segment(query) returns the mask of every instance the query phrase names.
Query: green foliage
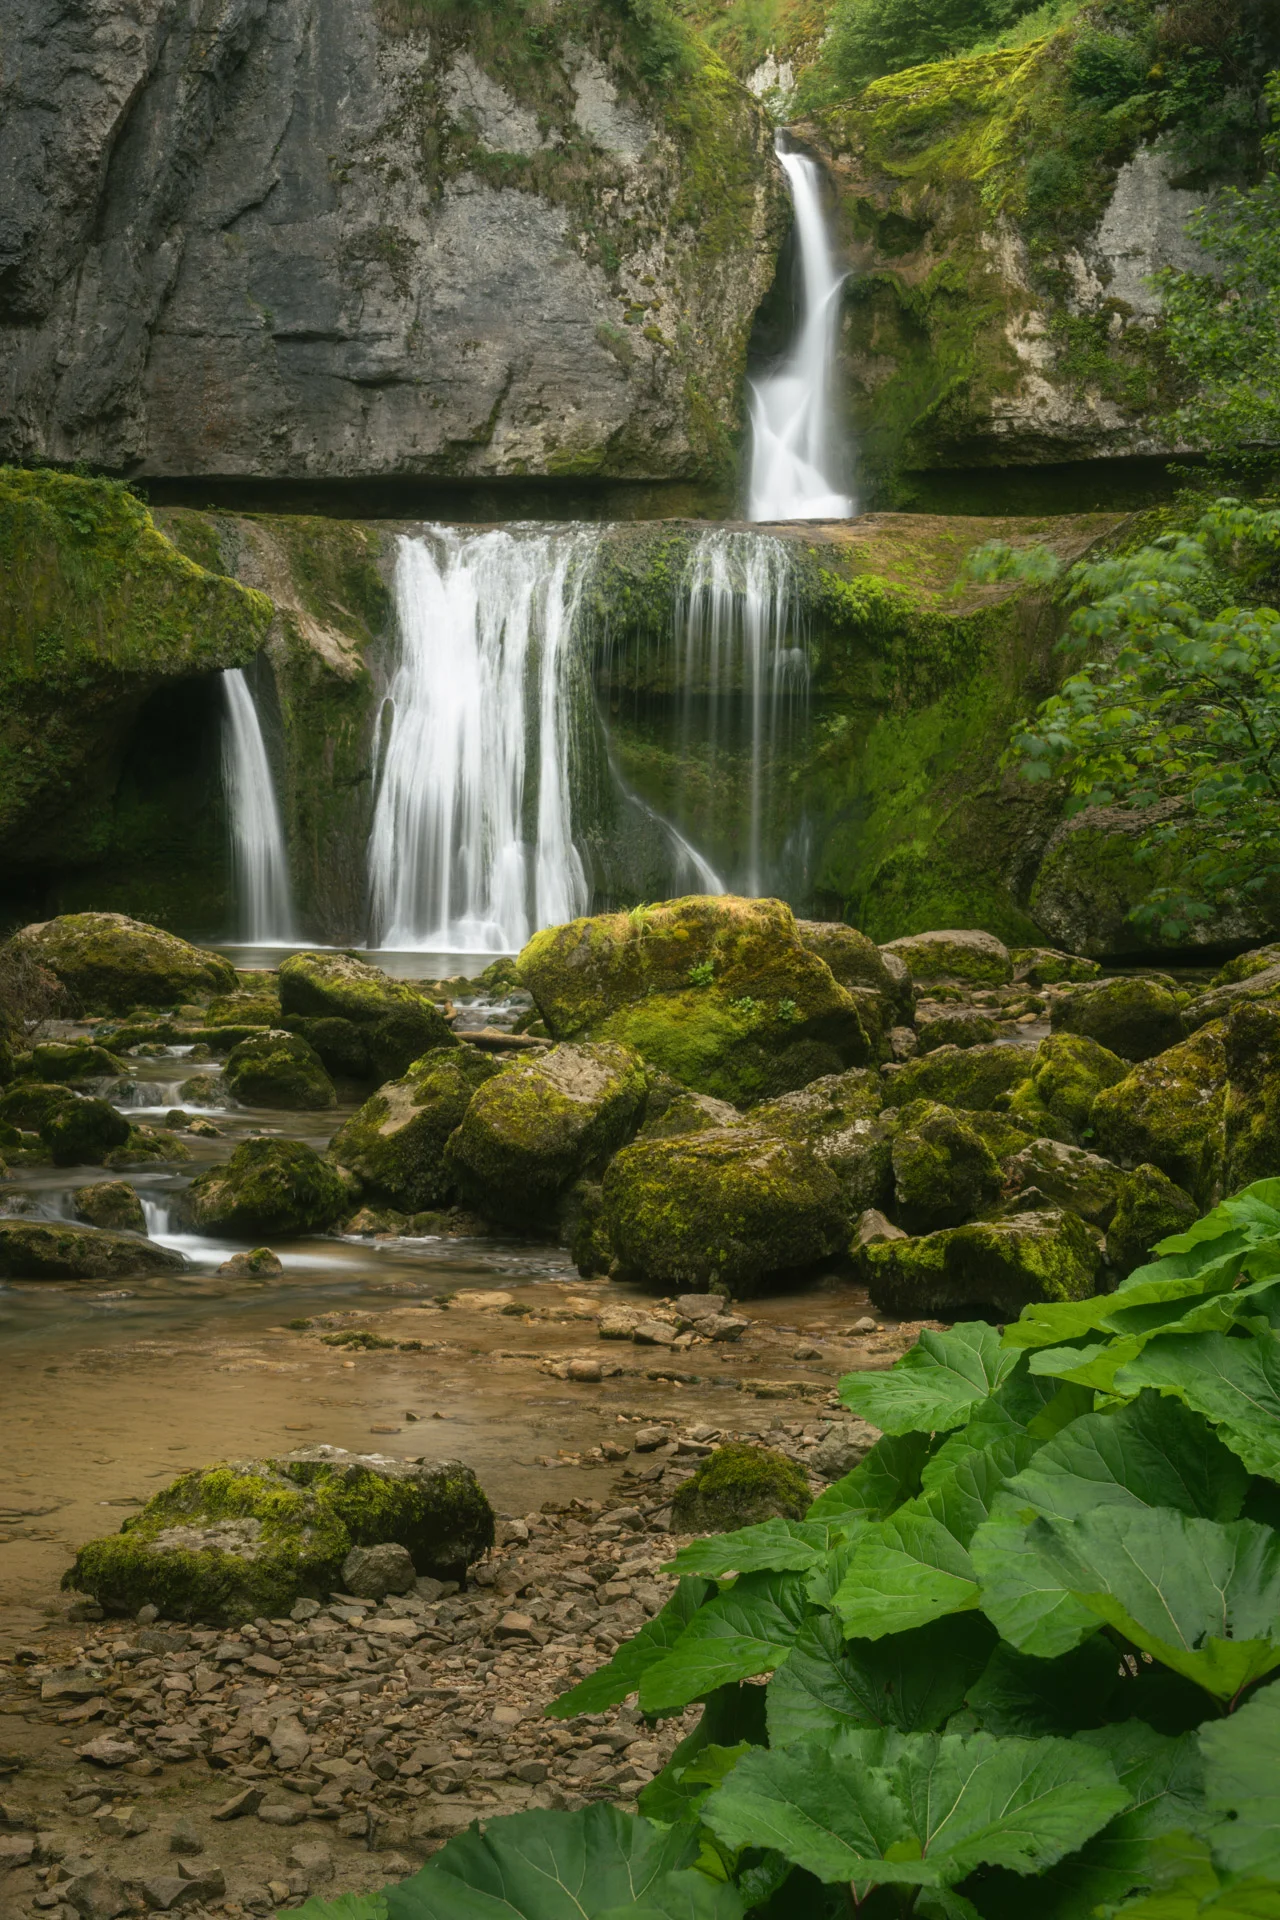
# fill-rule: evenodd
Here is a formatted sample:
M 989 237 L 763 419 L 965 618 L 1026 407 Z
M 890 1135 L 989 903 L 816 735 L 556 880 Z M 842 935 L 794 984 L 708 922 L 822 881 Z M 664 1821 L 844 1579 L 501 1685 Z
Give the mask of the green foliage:
M 1062 645 L 1094 656 L 1015 735 L 1007 758 L 1031 781 L 1064 780 L 1073 810 L 1107 804 L 1138 815 L 1137 856 L 1151 862 L 1177 844 L 1178 878 L 1155 888 L 1130 916 L 1144 931 L 1165 940 L 1179 940 L 1191 925 L 1259 892 L 1280 877 L 1280 612 L 1258 601 L 1259 582 L 1280 552 L 1280 515 L 1223 497 L 1189 531 L 1171 532 L 1133 553 L 1078 564 L 1066 574 L 1065 596 L 1076 604 Z M 974 575 L 987 581 L 1027 573 L 1041 581 L 1051 573 L 1051 555 L 1024 556 L 994 542 L 970 556 Z
M 838 0 L 833 15 L 825 64 L 837 84 L 847 89 L 894 71 L 944 59 L 1006 29 L 1030 11 L 1037 0 Z

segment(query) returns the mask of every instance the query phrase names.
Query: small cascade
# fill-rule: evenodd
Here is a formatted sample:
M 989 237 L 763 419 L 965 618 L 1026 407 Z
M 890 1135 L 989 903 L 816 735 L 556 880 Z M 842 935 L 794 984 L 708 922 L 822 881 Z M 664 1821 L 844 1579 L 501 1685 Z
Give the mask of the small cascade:
M 752 450 L 747 518 L 753 521 L 827 520 L 847 518 L 855 511 L 853 498 L 841 490 L 831 417 L 843 271 L 835 261 L 822 201 L 823 175 L 818 163 L 805 154 L 787 149 L 785 133 L 777 134 L 774 146 L 788 183 L 794 210 L 801 285 L 799 322 L 794 343 L 781 364 L 749 385 Z
M 579 693 L 585 688 L 584 669 L 571 644 L 582 590 L 599 537 L 588 528 L 469 531 L 442 527 L 399 539 L 395 586 L 401 656 L 382 705 L 375 810 L 369 850 L 373 941 L 382 947 L 479 953 L 521 948 L 535 929 L 580 915 L 590 903 L 585 868 L 573 836 L 570 777 Z
M 169 1206 L 148 1198 L 143 1194 L 138 1194 L 143 1213 L 146 1237 L 157 1241 L 172 1233 L 171 1221 L 173 1209 Z
M 270 766 L 253 695 L 242 670 L 232 669 L 222 672 L 226 704 L 223 759 L 224 779 L 231 823 L 232 863 L 239 937 L 251 945 L 285 945 L 293 940 L 293 919 L 287 859 Z

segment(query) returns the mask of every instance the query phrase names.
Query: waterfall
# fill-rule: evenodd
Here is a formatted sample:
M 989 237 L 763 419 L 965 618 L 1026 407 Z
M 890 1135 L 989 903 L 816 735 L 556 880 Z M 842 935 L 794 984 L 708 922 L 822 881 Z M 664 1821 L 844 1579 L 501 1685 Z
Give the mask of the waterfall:
M 823 176 L 819 165 L 807 155 L 786 149 L 781 132 L 774 142 L 793 202 L 801 284 L 799 323 L 793 345 L 777 369 L 750 383 L 752 452 L 747 519 L 757 521 L 848 518 L 854 511 L 853 498 L 840 491 L 831 425 L 833 375 L 840 315 L 840 292 L 845 276 L 834 259 L 822 203 Z
M 587 876 L 573 837 L 569 780 L 580 664 L 571 645 L 582 589 L 598 536 L 587 528 L 482 531 L 434 527 L 398 541 L 395 582 L 400 658 L 381 707 L 377 795 L 369 849 L 373 938 L 378 945 L 414 950 L 497 952 L 518 950 L 538 927 L 575 918 L 589 906 Z
M 230 669 L 221 674 L 227 700 L 223 747 L 224 782 L 230 812 L 233 880 L 241 940 L 254 945 L 284 945 L 292 941 L 292 909 L 286 852 L 268 757 L 252 692 L 241 669 Z

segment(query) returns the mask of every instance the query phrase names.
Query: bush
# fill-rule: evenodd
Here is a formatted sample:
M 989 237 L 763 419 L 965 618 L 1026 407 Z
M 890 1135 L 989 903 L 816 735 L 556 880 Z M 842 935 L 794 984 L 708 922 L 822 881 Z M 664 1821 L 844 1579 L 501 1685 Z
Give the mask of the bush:
M 823 63 L 837 83 L 847 88 L 858 87 L 879 76 L 959 53 L 1009 26 L 1033 9 L 1040 0 L 839 0 L 833 15 Z

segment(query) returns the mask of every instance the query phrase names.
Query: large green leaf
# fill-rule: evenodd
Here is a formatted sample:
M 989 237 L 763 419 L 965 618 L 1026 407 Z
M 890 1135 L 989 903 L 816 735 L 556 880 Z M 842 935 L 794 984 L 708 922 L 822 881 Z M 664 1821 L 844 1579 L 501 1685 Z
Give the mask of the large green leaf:
M 681 1549 L 663 1570 L 681 1575 L 693 1574 L 716 1578 L 755 1571 L 804 1571 L 820 1562 L 830 1546 L 833 1529 L 821 1521 L 796 1521 L 773 1517 L 757 1525 L 696 1541 Z
M 928 1492 L 958 1467 L 965 1458 L 1009 1439 L 1026 1438 L 1042 1445 L 1073 1420 L 1093 1409 L 1093 1392 L 1032 1374 L 1028 1369 L 1018 1369 L 988 1401 L 981 1403 L 965 1426 L 952 1433 L 930 1457 L 921 1473 L 921 1490 Z
M 853 1373 L 840 1382 L 840 1397 L 846 1405 L 887 1434 L 947 1432 L 965 1423 L 975 1405 L 990 1396 L 1016 1365 L 1018 1356 L 1002 1346 L 999 1334 L 986 1322 L 960 1323 L 945 1332 L 925 1331 L 888 1373 Z
M 745 1575 L 700 1607 L 673 1648 L 643 1673 L 639 1685 L 640 1706 L 645 1713 L 659 1714 L 672 1712 L 724 1685 L 776 1669 L 788 1656 L 807 1609 L 803 1578 L 799 1573 L 763 1572 Z
M 687 1816 L 688 1791 L 680 1784 L 686 1769 L 710 1748 L 737 1749 L 744 1743 L 766 1745 L 765 1687 L 733 1683 L 708 1695 L 696 1727 L 677 1744 L 660 1773 L 643 1788 L 637 1803 L 639 1811 L 647 1817 L 671 1826 Z
M 704 1600 L 715 1591 L 711 1583 L 695 1577 L 682 1578 L 663 1608 L 629 1641 L 620 1646 L 610 1662 L 549 1705 L 547 1712 L 551 1717 L 567 1718 L 583 1713 L 597 1713 L 617 1704 L 638 1689 L 642 1675 L 677 1643 Z
M 886 1436 L 879 1440 L 854 1470 L 825 1489 L 810 1508 L 805 1519 L 839 1525 L 866 1519 L 884 1518 L 920 1491 L 922 1470 L 930 1455 L 931 1441 L 927 1434 L 914 1433 L 902 1436 Z
M 484 1835 L 471 1830 L 448 1842 L 423 1870 L 387 1893 L 389 1920 L 623 1920 L 741 1920 L 742 1905 L 734 1889 L 690 1868 L 698 1849 L 695 1829 L 664 1830 L 607 1805 L 595 1804 L 572 1813 L 526 1812 L 490 1821 Z
M 981 1733 L 966 1738 L 952 1735 L 845 1732 L 829 1742 L 814 1741 L 779 1751 L 751 1751 L 703 1806 L 703 1819 L 724 1842 L 772 1846 L 828 1883 L 851 1882 L 860 1888 L 886 1883 L 943 1887 L 956 1884 L 981 1865 L 1003 1865 L 1021 1873 L 1042 1870 L 1084 1843 L 1125 1805 L 1127 1797 L 1107 1756 L 1073 1742 L 1000 1740 Z
M 1221 1699 L 1232 1699 L 1242 1688 L 1280 1664 L 1280 1536 L 1248 1520 L 1221 1524 L 1168 1509 L 1103 1507 L 1068 1521 L 1037 1518 L 1024 1530 L 1025 1552 L 1045 1569 L 1045 1579 L 1156 1659 Z M 1004 1635 L 1027 1652 L 1044 1652 L 1034 1628 L 1014 1638 L 1021 1624 L 984 1585 L 983 1606 Z M 974 1563 L 981 1570 L 985 1560 L 980 1542 L 975 1540 Z
M 803 1625 L 787 1662 L 772 1678 L 767 1691 L 769 1743 L 776 1748 L 850 1727 L 895 1727 L 904 1732 L 935 1730 L 963 1705 L 966 1692 L 984 1669 L 992 1653 L 994 1631 L 980 1614 L 971 1613 L 873 1641 L 843 1639 L 838 1623 L 828 1614 L 814 1614 Z
M 1199 1745 L 1204 1759 L 1207 1805 L 1217 1819 L 1210 1835 L 1216 1860 L 1233 1872 L 1280 1880 L 1280 1687 L 1273 1683 L 1259 1692 L 1229 1719 L 1202 1728 Z
M 1270 1331 L 1247 1339 L 1212 1332 L 1189 1337 L 1163 1336 L 1152 1340 L 1116 1374 L 1116 1388 L 1122 1393 L 1135 1393 L 1146 1387 L 1175 1395 L 1216 1424 L 1221 1438 L 1253 1472 L 1280 1481 L 1280 1338 Z
M 997 1644 L 985 1669 L 970 1688 L 965 1699 L 984 1730 L 994 1734 L 1033 1737 L 1070 1734 L 1099 1725 L 1111 1718 L 1110 1704 L 1120 1685 L 1120 1655 L 1091 1617 L 1094 1632 L 1081 1645 L 1053 1659 L 1036 1658 L 1019 1652 L 1002 1640 Z
M 1121 1920 L 1280 1920 L 1280 1883 L 1259 1880 L 1239 1881 L 1219 1874 L 1212 1864 L 1207 1843 L 1184 1833 L 1153 1842 L 1151 1852 L 1157 1868 L 1153 1889 L 1119 1905 L 1109 1905 L 1099 1911 L 1108 1917 L 1119 1916 Z
M 1060 1569 L 1039 1550 L 1038 1538 L 1024 1519 L 994 1517 L 977 1531 L 970 1546 L 970 1563 L 979 1586 L 979 1605 L 1007 1643 L 1042 1662 L 1059 1658 L 1098 1632 L 1098 1618 L 1072 1594 Z

